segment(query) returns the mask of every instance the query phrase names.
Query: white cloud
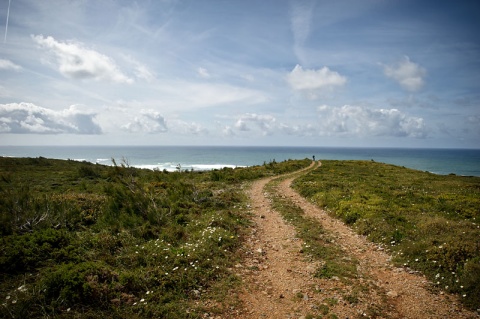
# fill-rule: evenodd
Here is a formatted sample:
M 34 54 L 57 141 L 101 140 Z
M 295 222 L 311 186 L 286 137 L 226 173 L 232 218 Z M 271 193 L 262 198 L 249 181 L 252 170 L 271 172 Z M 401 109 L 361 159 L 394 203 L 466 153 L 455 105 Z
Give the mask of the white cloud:
M 66 43 L 57 41 L 51 36 L 45 37 L 42 35 L 36 35 L 31 38 L 43 48 L 47 49 L 55 55 L 58 66 L 59 72 L 67 78 L 78 79 L 88 79 L 112 81 L 119 83 L 133 83 L 133 80 L 121 72 L 114 61 L 107 56 L 96 51 L 84 47 L 82 43 L 71 41 Z
M 316 70 L 312 69 L 303 69 L 298 63 L 293 70 L 287 75 L 287 81 L 294 90 L 320 90 L 327 89 L 335 87 L 342 86 L 346 83 L 347 78 L 334 71 L 331 71 L 328 67 L 324 67 L 320 69 Z
M 126 61 L 133 66 L 134 69 L 133 72 L 138 79 L 142 79 L 147 81 L 148 82 L 152 82 L 156 77 L 155 73 L 149 68 L 144 64 L 138 61 L 132 57 L 128 55 L 121 54 L 121 57 Z
M 313 11 L 314 6 L 315 2 L 309 0 L 307 1 L 292 1 L 291 20 L 291 28 L 293 35 L 294 44 L 293 46 L 293 50 L 300 62 L 305 60 L 305 55 L 303 47 L 310 34 L 311 30 Z
M 40 134 L 62 134 L 66 133 L 77 134 L 102 134 L 100 126 L 94 121 L 96 114 L 88 111 L 83 111 L 77 106 L 73 105 L 62 111 L 56 111 L 38 106 L 31 103 L 25 103 L 0 104 L 0 132 L 4 133 L 21 134 L 27 134 L 31 133 Z
M 223 137 L 234 137 L 245 136 L 255 137 L 272 135 L 277 132 L 279 127 L 277 123 L 277 119 L 272 115 L 268 114 L 245 113 L 236 116 L 222 115 L 218 115 L 215 117 L 229 121 L 231 124 L 226 124 L 222 121 L 216 122 L 216 129 Z
M 5 59 L 0 59 L 0 70 L 10 70 L 19 71 L 23 68 L 22 67 L 16 64 L 9 60 Z
M 134 115 L 129 112 L 127 113 L 134 119 L 121 127 L 122 130 L 132 133 L 155 134 L 168 132 L 173 134 L 188 135 L 195 135 L 208 134 L 208 129 L 197 123 L 193 122 L 188 122 L 178 119 L 171 119 L 167 120 L 161 113 L 152 109 L 141 109 L 139 114 Z
M 280 130 L 288 135 L 297 136 L 313 136 L 318 135 L 318 130 L 311 124 L 301 124 L 303 125 L 293 124 L 295 125 L 284 123 L 280 123 L 279 128 Z
M 426 138 L 428 133 L 423 118 L 413 117 L 403 113 L 396 109 L 372 109 L 364 107 L 347 105 L 340 107 L 333 107 L 324 105 L 317 108 L 320 118 L 320 123 L 319 132 L 321 135 L 358 136 L 386 136 L 405 137 Z
M 314 2 L 310 1 L 307 2 L 296 1 L 292 2 L 291 21 L 291 25 L 295 43 L 301 45 L 305 42 L 308 37 L 310 33 L 310 27 L 312 18 L 313 8 Z
M 147 80 L 145 81 L 150 82 L 154 80 L 155 78 L 155 76 L 153 72 L 149 70 L 150 69 L 146 66 L 140 63 L 137 63 L 135 67 L 135 71 L 134 72 L 137 78 Z
M 211 83 L 195 83 L 183 81 L 179 81 L 173 84 L 165 85 L 159 88 L 164 94 L 164 100 L 169 101 L 169 105 L 174 106 L 176 111 L 183 109 L 189 109 L 201 107 L 208 107 L 242 102 L 248 104 L 262 103 L 268 100 L 266 95 L 262 92 L 255 90 L 227 84 Z
M 152 134 L 159 133 L 163 133 L 168 131 L 167 125 L 165 119 L 159 112 L 149 109 L 148 110 L 142 109 L 140 112 L 140 116 L 134 117 L 133 121 L 128 123 L 121 128 L 125 130 L 134 133 L 147 133 Z
M 400 86 L 405 89 L 412 92 L 417 91 L 423 87 L 424 83 L 424 78 L 426 75 L 426 70 L 417 64 L 410 61 L 409 57 L 405 56 L 401 61 L 393 65 L 384 65 L 384 74 L 388 77 L 398 82 Z
M 195 135 L 208 134 L 209 130 L 201 125 L 197 123 L 193 122 L 188 122 L 181 120 L 176 119 L 174 120 L 169 121 L 169 126 L 171 126 L 171 131 L 175 133 L 186 135 Z
M 427 138 L 428 132 L 423 119 L 405 114 L 396 109 L 372 109 L 367 107 L 346 105 L 342 107 L 335 107 L 324 105 L 317 108 L 318 118 L 295 123 L 296 122 L 285 121 L 279 122 L 276 117 L 268 114 L 246 113 L 237 117 L 233 126 L 228 126 L 222 127 L 222 134 L 229 136 L 239 136 L 244 135 L 257 136 L 284 135 L 302 137 L 329 136 L 334 137 L 396 137 Z
M 207 69 L 200 67 L 197 70 L 197 74 L 202 78 L 203 78 L 207 79 L 211 77 L 211 76 Z
M 230 126 L 226 125 L 228 126 L 223 126 L 221 129 L 221 131 L 223 135 L 224 136 L 228 137 L 232 137 L 236 135 L 234 129 Z
M 237 120 L 235 124 L 235 129 L 242 131 L 249 131 L 255 128 L 259 129 L 263 135 L 270 135 L 275 128 L 276 118 L 270 115 L 261 115 L 253 113 L 248 113 L 241 116 Z

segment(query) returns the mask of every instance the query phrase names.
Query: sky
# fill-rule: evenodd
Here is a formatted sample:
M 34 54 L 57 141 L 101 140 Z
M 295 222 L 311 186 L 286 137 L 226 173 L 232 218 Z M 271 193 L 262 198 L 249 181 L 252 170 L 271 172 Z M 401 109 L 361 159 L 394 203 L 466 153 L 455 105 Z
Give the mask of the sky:
M 480 148 L 480 2 L 463 0 L 337 0 L 333 1 L 313 0 L 137 0 L 0 0 L 0 103 L 0 145 L 219 145 L 468 148 Z

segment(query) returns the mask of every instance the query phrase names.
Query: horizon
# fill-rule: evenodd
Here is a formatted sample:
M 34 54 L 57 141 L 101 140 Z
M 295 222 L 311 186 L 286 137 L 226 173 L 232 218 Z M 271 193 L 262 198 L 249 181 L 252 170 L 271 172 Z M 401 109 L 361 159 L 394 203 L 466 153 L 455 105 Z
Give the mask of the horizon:
M 190 148 L 327 148 L 336 149 L 334 148 L 343 149 L 396 149 L 409 150 L 407 149 L 416 150 L 467 150 L 480 151 L 480 148 L 449 147 L 430 147 L 426 146 L 422 147 L 413 147 L 405 146 L 401 147 L 395 146 L 332 146 L 310 145 L 236 145 L 182 145 L 123 145 L 119 144 L 115 145 L 114 144 L 92 145 L 72 145 L 62 144 L 60 145 L 0 145 L 0 148 L 13 147 L 26 148 L 35 147 L 37 148 L 48 147 L 83 148 L 81 147 L 89 148 L 87 147 L 98 148 L 143 148 L 141 147 L 150 148 L 160 147 L 170 148 L 181 147 Z
M 180 163 L 183 168 L 196 170 L 215 169 L 222 167 L 261 165 L 267 161 L 278 160 L 279 162 L 290 159 L 311 159 L 313 155 L 319 160 L 362 160 L 386 163 L 439 174 L 448 174 L 452 173 L 465 176 L 480 176 L 480 149 L 442 148 L 410 148 L 388 147 L 355 147 L 287 146 L 201 146 L 197 145 L 139 146 L 116 146 L 112 145 L 104 146 L 78 146 L 55 145 L 51 146 L 0 146 L 0 158 L 50 158 L 90 162 L 96 164 L 112 165 L 112 159 L 119 161 L 126 160 L 129 165 L 140 168 L 176 171 Z
M 376 147 L 480 149 L 480 39 L 477 34 L 480 27 L 480 2 L 471 0 L 452 1 L 376 0 L 355 1 L 287 0 L 246 1 L 186 0 L 132 2 L 124 0 L 112 1 L 13 0 L 0 3 L 0 19 L 3 23 L 4 41 L 0 45 L 0 145 L 206 145 L 257 146 L 304 145 L 314 147 Z

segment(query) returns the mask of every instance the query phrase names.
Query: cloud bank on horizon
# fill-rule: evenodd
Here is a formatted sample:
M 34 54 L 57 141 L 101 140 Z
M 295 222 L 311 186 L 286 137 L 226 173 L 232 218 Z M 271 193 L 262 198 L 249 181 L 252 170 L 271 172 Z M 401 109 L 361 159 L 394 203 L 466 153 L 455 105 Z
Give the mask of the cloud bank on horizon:
M 0 4 L 0 19 L 5 22 L 5 41 L 0 47 L 0 145 L 193 145 L 261 145 L 447 147 L 480 148 L 480 42 L 476 31 L 480 30 L 479 5 L 476 1 L 385 1 L 379 0 L 227 1 L 211 0 L 113 1 L 14 0 Z

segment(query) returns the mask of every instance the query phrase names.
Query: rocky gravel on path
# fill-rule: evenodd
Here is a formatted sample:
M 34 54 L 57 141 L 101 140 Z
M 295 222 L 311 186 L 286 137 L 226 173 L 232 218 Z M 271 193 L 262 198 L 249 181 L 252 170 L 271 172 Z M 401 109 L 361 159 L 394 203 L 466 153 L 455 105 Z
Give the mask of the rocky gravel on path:
M 313 259 L 304 252 L 302 240 L 298 238 L 294 227 L 289 223 L 285 222 L 279 213 L 272 209 L 269 195 L 264 188 L 273 178 L 262 179 L 254 183 L 249 192 L 251 202 L 250 206 L 254 225 L 243 249 L 244 259 L 236 265 L 234 271 L 243 281 L 242 289 L 238 294 L 242 306 L 229 318 L 323 318 L 395 318 L 480 318 L 479 315 L 463 309 L 456 296 L 431 292 L 429 281 L 421 275 L 404 268 L 395 267 L 391 262 L 391 257 L 379 247 L 358 235 L 340 221 L 331 217 L 325 212 L 296 193 L 290 186 L 294 176 L 281 182 L 272 196 L 284 196 L 303 209 L 305 216 L 314 217 L 334 239 L 336 245 L 342 248 L 342 256 L 338 257 L 357 260 L 357 274 L 355 278 L 318 278 L 315 274 L 323 261 Z

